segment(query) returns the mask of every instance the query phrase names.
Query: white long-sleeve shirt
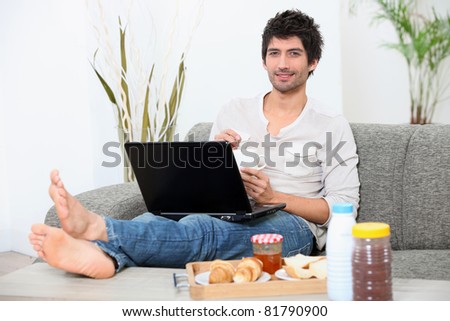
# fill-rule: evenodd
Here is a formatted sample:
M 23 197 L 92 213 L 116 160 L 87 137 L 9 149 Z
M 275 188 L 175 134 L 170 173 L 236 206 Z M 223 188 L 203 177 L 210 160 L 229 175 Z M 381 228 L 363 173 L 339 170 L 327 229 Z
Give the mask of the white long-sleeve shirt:
M 215 135 L 226 129 L 233 129 L 240 135 L 242 140 L 239 147 L 258 162 L 258 158 L 267 165 L 262 171 L 269 177 L 272 188 L 276 191 L 307 198 L 323 198 L 327 201 L 330 211 L 329 219 L 325 224 L 321 225 L 306 221 L 315 237 L 318 250 L 325 246 L 327 226 L 331 217 L 331 210 L 334 203 L 349 202 L 353 204 L 355 218 L 359 200 L 359 180 L 356 166 L 358 162 L 356 147 L 350 126 L 343 116 L 331 111 L 315 100 L 309 97 L 303 110 L 297 119 L 292 123 L 281 129 L 277 136 L 270 135 L 267 130 L 268 122 L 263 112 L 263 101 L 265 94 L 261 94 L 253 98 L 247 99 L 235 99 L 222 107 L 213 125 L 210 137 L 212 141 Z

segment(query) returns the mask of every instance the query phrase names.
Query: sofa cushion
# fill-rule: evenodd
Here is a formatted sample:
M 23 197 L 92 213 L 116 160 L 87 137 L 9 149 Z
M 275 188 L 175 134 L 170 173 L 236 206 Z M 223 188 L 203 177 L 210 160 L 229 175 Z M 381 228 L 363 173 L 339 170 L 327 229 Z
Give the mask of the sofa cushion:
M 427 250 L 409 250 L 393 251 L 392 272 L 393 277 L 398 278 L 429 279 L 430 280 L 450 280 L 450 250 L 439 250 L 429 249 Z
M 404 163 L 410 138 L 417 128 L 409 125 L 396 125 L 374 124 L 369 125 L 353 123 L 351 127 L 355 138 L 359 160 L 358 168 L 360 180 L 360 204 L 358 222 L 374 221 L 385 222 L 391 226 L 391 243 L 393 249 L 400 249 L 402 245 L 403 233 L 402 208 Z
M 450 125 L 419 125 L 411 138 L 406 156 L 405 163 L 403 194 L 403 213 L 402 217 L 403 223 L 403 242 L 401 249 L 450 249 Z

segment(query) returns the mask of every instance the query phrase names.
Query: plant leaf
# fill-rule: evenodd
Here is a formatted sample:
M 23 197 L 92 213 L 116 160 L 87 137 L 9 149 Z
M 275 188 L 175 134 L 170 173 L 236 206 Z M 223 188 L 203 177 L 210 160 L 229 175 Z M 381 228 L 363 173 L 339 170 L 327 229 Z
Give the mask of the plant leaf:
M 179 65 L 178 69 L 178 73 L 173 85 L 170 99 L 169 100 L 169 118 L 170 122 L 165 122 L 168 124 L 166 125 L 171 127 L 167 129 L 168 133 L 167 137 L 171 140 L 173 139 L 173 134 L 175 131 L 177 117 L 177 113 L 181 100 L 184 86 L 185 76 L 184 54 L 182 54 Z
M 115 105 L 117 105 L 117 102 L 114 94 L 112 90 L 105 80 L 104 79 L 96 69 L 94 65 L 91 62 L 91 65 L 98 78 L 104 89 L 110 101 Z
M 155 64 L 153 64 L 148 78 L 145 97 L 143 114 L 142 127 L 141 138 L 141 142 L 146 142 L 148 137 L 148 131 L 150 126 L 148 109 L 149 107 L 150 90 L 150 86 L 153 75 Z
M 121 83 L 122 95 L 124 95 L 125 104 L 129 117 L 131 117 L 130 97 L 128 84 L 127 81 L 127 66 L 126 47 L 125 49 L 126 43 L 126 26 L 124 29 L 122 26 L 121 21 L 119 16 L 119 21 L 120 41 L 120 45 L 121 67 Z

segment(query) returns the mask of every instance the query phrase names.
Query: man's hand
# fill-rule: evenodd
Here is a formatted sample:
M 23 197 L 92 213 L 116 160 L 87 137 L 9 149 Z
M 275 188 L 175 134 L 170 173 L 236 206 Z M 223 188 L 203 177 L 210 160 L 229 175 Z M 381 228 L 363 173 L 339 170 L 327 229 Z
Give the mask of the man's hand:
M 258 203 L 265 204 L 269 204 L 276 203 L 274 199 L 275 193 L 272 188 L 270 182 L 269 177 L 259 170 L 250 168 L 241 168 L 241 174 L 247 194 L 251 197 Z
M 287 205 L 283 210 L 289 213 L 302 217 L 307 220 L 319 224 L 324 224 L 327 220 L 329 216 L 329 210 L 328 203 L 322 198 L 307 198 L 279 192 L 273 190 L 271 186 L 269 177 L 259 170 L 250 168 L 241 168 L 241 174 L 247 194 L 254 199 L 257 203 L 264 204 L 271 204 L 284 203 Z
M 230 143 L 232 145 L 233 149 L 236 149 L 241 141 L 241 138 L 239 134 L 233 130 L 232 129 L 228 129 L 224 131 L 216 135 L 215 135 L 214 139 L 217 141 L 226 141 Z

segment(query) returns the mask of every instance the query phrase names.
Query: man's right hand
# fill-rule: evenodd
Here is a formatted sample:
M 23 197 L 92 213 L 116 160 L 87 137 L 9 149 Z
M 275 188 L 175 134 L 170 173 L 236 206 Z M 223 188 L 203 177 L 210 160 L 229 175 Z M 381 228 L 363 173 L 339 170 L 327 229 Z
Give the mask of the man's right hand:
M 214 136 L 214 139 L 217 141 L 225 141 L 229 142 L 232 146 L 233 149 L 236 149 L 241 141 L 241 138 L 239 134 L 233 130 L 232 129 L 228 129 Z

